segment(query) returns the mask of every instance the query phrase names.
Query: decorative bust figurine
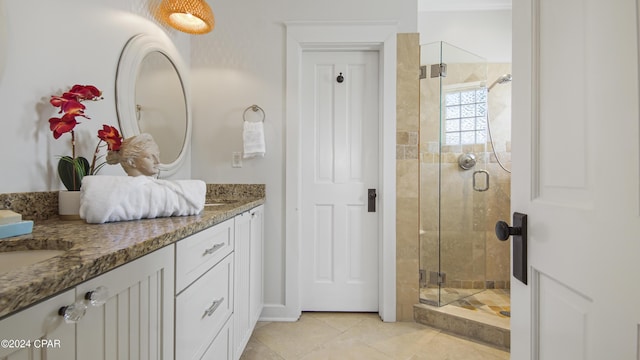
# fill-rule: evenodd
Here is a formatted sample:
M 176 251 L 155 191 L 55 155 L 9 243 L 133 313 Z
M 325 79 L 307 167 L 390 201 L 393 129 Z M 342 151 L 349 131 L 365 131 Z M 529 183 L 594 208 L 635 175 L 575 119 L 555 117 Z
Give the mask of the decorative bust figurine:
M 109 151 L 106 158 L 107 164 L 116 164 L 120 163 L 126 173 L 130 176 L 153 176 L 159 173 L 158 167 L 159 163 L 159 148 L 150 134 L 143 133 L 123 140 L 119 151 Z

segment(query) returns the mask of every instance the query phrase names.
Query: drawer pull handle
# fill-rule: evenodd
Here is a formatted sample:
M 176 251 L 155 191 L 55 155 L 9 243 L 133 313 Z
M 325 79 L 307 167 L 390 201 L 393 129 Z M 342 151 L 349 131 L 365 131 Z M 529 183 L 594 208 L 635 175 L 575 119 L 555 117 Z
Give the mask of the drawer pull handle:
M 209 308 L 205 310 L 203 317 L 202 315 L 203 319 L 206 316 L 212 316 L 213 314 L 219 306 L 223 303 L 224 299 L 224 297 L 223 297 L 218 300 L 215 300 Z
M 203 256 L 212 254 L 221 248 L 226 244 L 224 243 L 219 243 L 217 244 L 216 244 L 212 247 L 204 251 Z

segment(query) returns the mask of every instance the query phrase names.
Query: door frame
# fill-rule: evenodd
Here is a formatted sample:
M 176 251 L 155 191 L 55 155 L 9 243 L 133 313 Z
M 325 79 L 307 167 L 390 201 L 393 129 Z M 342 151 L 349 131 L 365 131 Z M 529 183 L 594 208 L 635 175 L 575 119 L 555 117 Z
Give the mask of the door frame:
M 300 138 L 301 98 L 301 75 L 302 53 L 306 51 L 329 50 L 373 50 L 378 52 L 380 69 L 379 94 L 379 189 L 378 199 L 380 212 L 379 231 L 378 271 L 379 285 L 379 315 L 384 322 L 396 321 L 396 185 L 396 98 L 396 51 L 397 22 L 285 22 L 286 30 L 286 115 L 285 154 L 286 158 L 285 193 L 285 302 L 281 319 L 297 320 L 301 314 L 300 285 L 300 248 L 301 230 L 300 226 L 301 190 Z

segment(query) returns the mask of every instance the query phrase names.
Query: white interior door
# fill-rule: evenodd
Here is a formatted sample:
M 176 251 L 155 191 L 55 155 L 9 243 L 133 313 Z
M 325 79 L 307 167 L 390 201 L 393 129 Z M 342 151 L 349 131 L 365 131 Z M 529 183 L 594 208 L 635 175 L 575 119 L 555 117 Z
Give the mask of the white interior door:
M 378 134 L 379 88 L 378 51 L 304 51 L 302 58 L 301 170 L 301 307 L 303 311 L 378 311 L 378 212 L 368 212 L 368 189 L 378 189 L 379 138 Z M 343 82 L 337 81 L 341 73 Z
M 640 319 L 640 174 L 637 8 L 635 0 L 513 0 L 513 83 L 512 210 L 528 214 L 528 286 L 512 278 L 512 355 L 512 359 L 638 359 Z

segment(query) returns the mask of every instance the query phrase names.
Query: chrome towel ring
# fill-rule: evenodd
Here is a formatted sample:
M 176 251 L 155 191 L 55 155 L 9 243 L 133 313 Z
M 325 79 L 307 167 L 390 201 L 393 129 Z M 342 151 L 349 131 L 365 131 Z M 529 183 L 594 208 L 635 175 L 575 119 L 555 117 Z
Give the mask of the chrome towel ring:
M 246 115 L 247 111 L 251 110 L 254 112 L 262 111 L 262 118 L 261 122 L 264 122 L 265 120 L 266 115 L 263 109 L 257 105 L 254 104 L 246 108 L 243 113 L 243 121 L 247 122 Z

